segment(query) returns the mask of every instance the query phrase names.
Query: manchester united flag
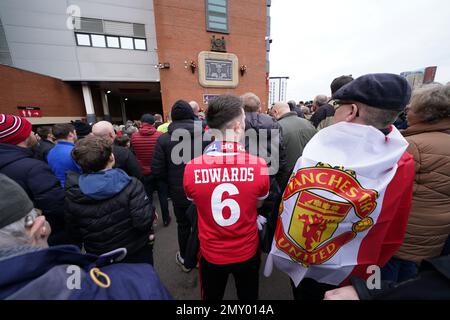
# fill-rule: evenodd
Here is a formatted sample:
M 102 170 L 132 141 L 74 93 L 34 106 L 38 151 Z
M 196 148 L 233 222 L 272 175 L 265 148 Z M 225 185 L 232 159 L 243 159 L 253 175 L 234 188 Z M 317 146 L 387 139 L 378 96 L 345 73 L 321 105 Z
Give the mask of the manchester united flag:
M 265 266 L 265 275 L 270 276 L 274 265 L 288 274 L 297 286 L 304 277 L 334 285 L 344 285 L 352 274 L 365 278 L 369 277 L 366 270 L 369 265 L 377 265 L 381 267 L 391 258 L 402 242 L 410 209 L 414 174 L 414 163 L 411 156 L 405 152 L 408 144 L 396 128 L 387 136 L 373 127 L 342 122 L 320 131 L 307 145 L 302 156 L 297 162 L 283 195 L 273 244 Z

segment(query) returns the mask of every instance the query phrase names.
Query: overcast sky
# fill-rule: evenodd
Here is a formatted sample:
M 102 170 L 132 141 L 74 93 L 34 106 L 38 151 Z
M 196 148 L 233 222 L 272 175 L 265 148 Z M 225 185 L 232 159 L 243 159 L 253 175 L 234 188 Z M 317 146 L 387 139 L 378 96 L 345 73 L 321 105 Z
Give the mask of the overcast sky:
M 386 72 L 399 74 L 404 71 L 412 71 L 434 65 L 438 66 L 436 81 L 446 83 L 450 80 L 450 1 L 446 0 L 272 0 L 271 13 L 271 34 L 272 42 L 270 56 L 270 76 L 289 76 L 287 100 L 312 100 L 316 94 L 330 94 L 329 84 L 337 76 L 351 74 L 355 77 L 368 73 Z

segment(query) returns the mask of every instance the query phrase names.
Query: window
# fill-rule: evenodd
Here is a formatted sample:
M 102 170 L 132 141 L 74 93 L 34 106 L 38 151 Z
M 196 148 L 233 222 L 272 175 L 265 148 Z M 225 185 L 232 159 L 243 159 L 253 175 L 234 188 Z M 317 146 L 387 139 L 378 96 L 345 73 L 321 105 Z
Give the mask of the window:
M 128 37 L 96 34 L 80 33 L 76 32 L 75 34 L 77 46 L 85 46 L 101 48 L 111 48 L 122 49 L 135 50 L 146 51 L 147 49 L 146 38 Z
M 101 47 L 105 48 L 106 46 L 105 36 L 101 35 L 91 35 L 92 46 L 95 47 Z
M 117 37 L 108 36 L 106 37 L 107 41 L 107 46 L 110 48 L 120 48 L 119 38 Z
M 228 0 L 206 0 L 206 15 L 207 31 L 212 31 L 222 33 L 228 33 Z
M 76 35 L 77 43 L 78 46 L 91 46 L 90 34 L 81 34 L 77 33 Z
M 145 39 L 134 39 L 134 43 L 136 51 L 137 50 L 146 50 L 146 43 Z
M 124 37 L 120 37 L 120 42 L 122 50 L 123 49 L 134 49 L 133 38 Z

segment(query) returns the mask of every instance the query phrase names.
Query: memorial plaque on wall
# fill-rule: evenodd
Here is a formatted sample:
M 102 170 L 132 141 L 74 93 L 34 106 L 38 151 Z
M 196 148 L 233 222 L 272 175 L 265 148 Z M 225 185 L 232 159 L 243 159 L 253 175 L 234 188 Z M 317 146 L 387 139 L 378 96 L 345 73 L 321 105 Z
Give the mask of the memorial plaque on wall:
M 199 53 L 198 59 L 199 65 L 199 83 L 204 87 L 227 88 L 236 88 L 239 82 L 238 73 L 238 59 L 235 54 L 227 53 L 221 53 L 204 51 Z
M 221 60 L 205 59 L 205 69 L 206 80 L 221 81 L 233 81 L 232 69 L 233 67 L 233 62 L 229 60 Z

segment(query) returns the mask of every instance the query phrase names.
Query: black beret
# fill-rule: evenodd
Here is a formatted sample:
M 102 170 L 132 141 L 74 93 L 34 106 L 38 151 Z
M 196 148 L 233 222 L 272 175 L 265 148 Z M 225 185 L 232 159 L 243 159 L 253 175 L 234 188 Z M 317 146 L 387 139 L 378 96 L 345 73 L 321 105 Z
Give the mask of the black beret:
M 354 80 L 337 91 L 333 96 L 334 100 L 349 102 L 360 102 L 372 107 L 388 110 L 397 111 L 402 111 L 409 103 L 411 96 L 411 88 L 406 79 L 401 76 L 393 74 L 369 74 L 360 77 Z

